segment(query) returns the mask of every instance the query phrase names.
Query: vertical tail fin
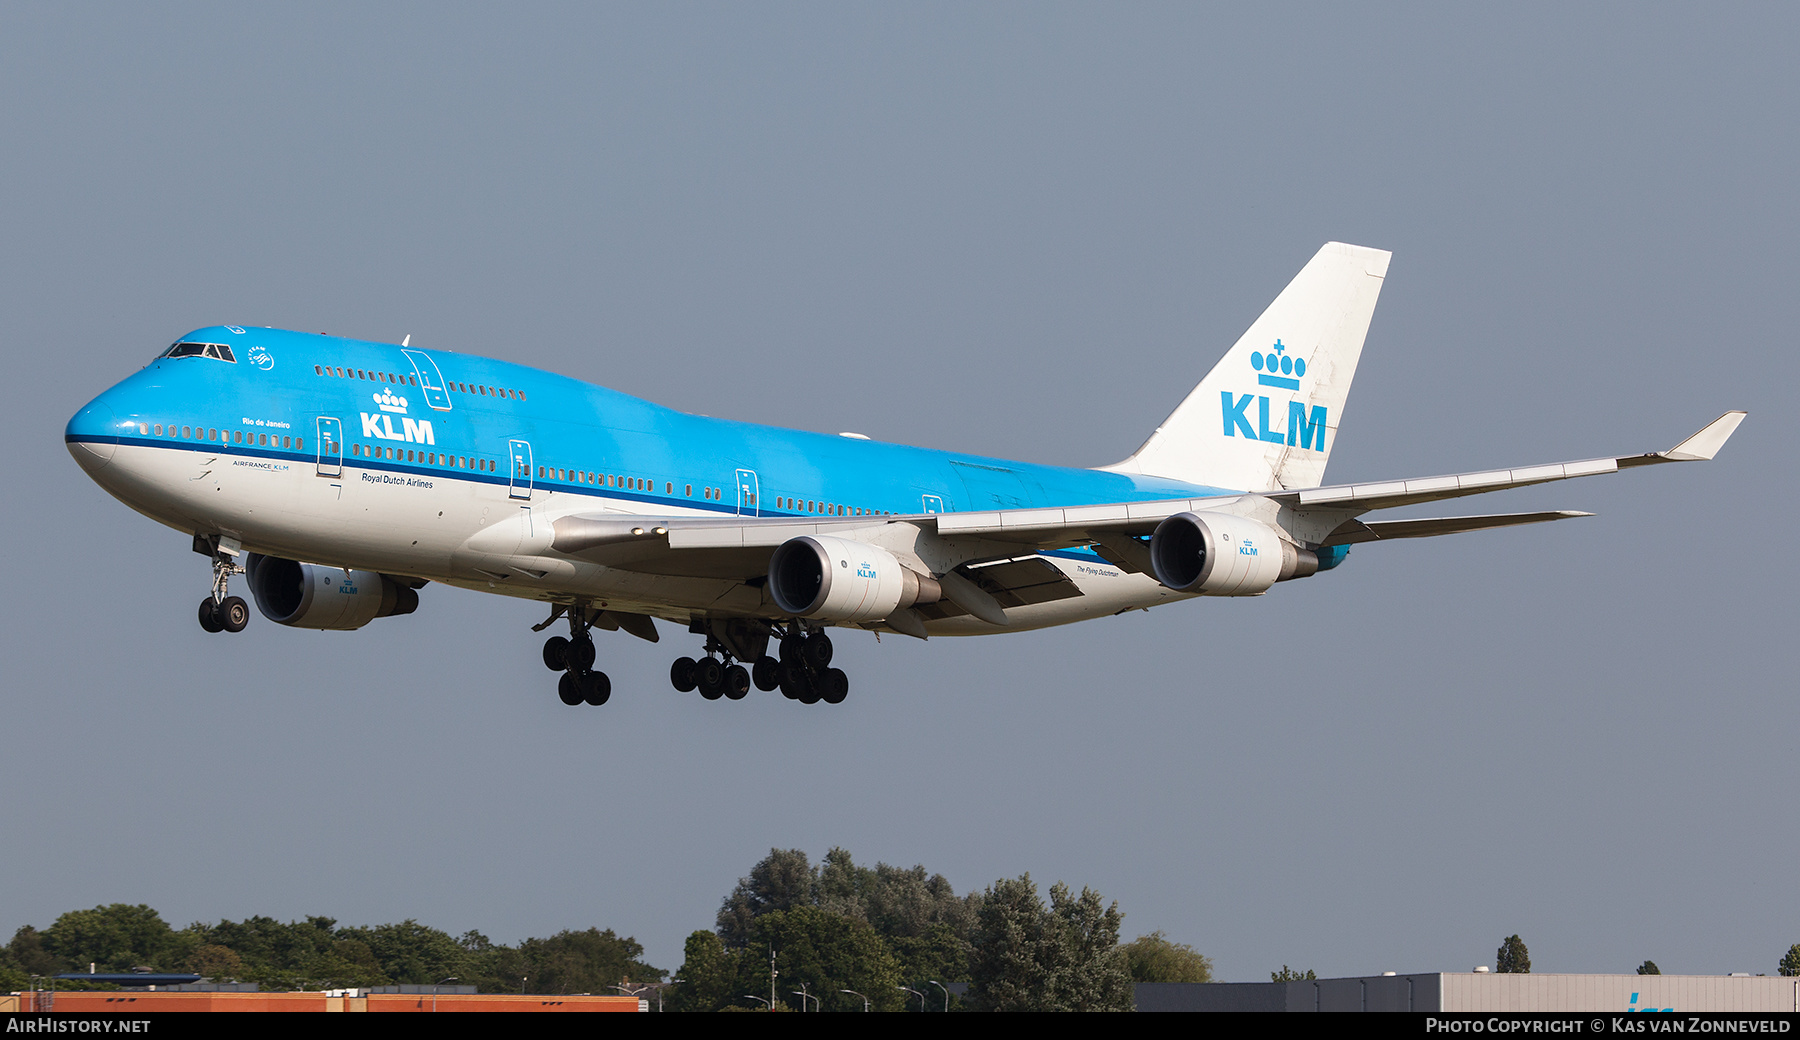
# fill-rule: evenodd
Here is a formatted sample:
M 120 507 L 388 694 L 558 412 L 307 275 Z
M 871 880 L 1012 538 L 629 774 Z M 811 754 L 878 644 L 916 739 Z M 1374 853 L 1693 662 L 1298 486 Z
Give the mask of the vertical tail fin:
M 1269 491 L 1320 485 L 1388 264 L 1391 252 L 1330 242 L 1319 251 L 1190 394 L 1131 457 L 1104 470 L 1162 476 L 1230 490 Z

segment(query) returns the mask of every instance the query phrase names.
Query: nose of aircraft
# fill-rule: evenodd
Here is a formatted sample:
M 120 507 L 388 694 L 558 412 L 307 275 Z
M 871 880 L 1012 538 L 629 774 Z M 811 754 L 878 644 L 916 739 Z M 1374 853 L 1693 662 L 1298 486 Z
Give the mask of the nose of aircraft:
M 90 474 L 96 474 L 110 463 L 119 441 L 118 419 L 114 410 L 100 399 L 96 399 L 75 414 L 68 423 L 65 432 L 65 444 L 79 465 Z

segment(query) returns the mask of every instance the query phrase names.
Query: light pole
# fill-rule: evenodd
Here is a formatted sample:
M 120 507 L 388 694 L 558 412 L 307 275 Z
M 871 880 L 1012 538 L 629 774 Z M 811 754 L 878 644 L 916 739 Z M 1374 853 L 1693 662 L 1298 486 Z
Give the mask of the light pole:
M 772 1006 L 770 1002 L 759 996 L 746 994 L 741 996 L 741 999 L 752 999 L 764 1004 L 767 1009 L 772 1010 Z
M 925 1013 L 925 993 L 902 985 L 896 987 L 897 988 L 912 994 L 919 998 L 921 1007 L 920 1006 L 921 1013 Z
M 819 998 L 806 992 L 806 984 L 802 983 L 802 989 L 790 992 L 802 996 L 803 1000 L 802 1010 L 804 1013 L 807 1007 L 806 1001 L 810 999 L 818 1005 L 818 1010 L 822 1011 L 822 1003 Z
M 948 989 L 941 983 L 935 980 L 929 980 L 931 984 L 939 988 L 944 991 L 944 1010 L 947 1014 L 950 995 Z
M 432 1012 L 435 1013 L 437 1009 L 437 996 L 439 988 L 446 983 L 458 981 L 458 977 L 447 977 L 434 985 L 433 990 Z
M 845 989 L 841 989 L 839 992 L 856 996 L 862 999 L 864 1004 L 864 1013 L 870 1012 L 871 1003 L 869 998 L 865 995 L 856 991 Z

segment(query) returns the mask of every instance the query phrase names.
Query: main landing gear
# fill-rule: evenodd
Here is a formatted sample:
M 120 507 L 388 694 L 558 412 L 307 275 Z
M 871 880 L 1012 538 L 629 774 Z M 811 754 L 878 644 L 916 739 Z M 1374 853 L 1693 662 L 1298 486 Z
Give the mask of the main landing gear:
M 550 670 L 563 672 L 559 682 L 559 695 L 564 704 L 572 706 L 584 703 L 596 706 L 605 704 L 611 695 L 611 683 L 606 673 L 593 670 L 596 653 L 590 632 L 591 620 L 584 604 L 577 604 L 567 615 L 571 633 L 569 637 L 551 636 L 543 646 L 543 661 Z
M 231 576 L 245 572 L 244 567 L 237 563 L 238 543 L 234 540 L 196 534 L 194 542 L 195 551 L 211 557 L 213 573 L 213 592 L 198 605 L 198 621 L 202 628 L 209 633 L 226 632 L 241 632 L 247 625 L 250 616 L 248 604 L 243 598 L 229 595 L 228 585 Z
M 779 641 L 780 660 L 765 653 L 771 630 L 755 634 L 716 631 L 714 625 L 696 625 L 707 633 L 706 656 L 699 659 L 679 658 L 671 665 L 670 680 L 676 691 L 689 692 L 698 689 L 708 701 L 723 697 L 738 701 L 746 696 L 752 683 L 763 692 L 779 688 L 787 698 L 806 703 L 842 703 L 848 692 L 848 678 L 841 669 L 829 667 L 834 652 L 830 638 L 822 629 L 807 634 L 797 623 L 790 623 Z M 738 657 L 754 660 L 750 669 L 735 661 Z

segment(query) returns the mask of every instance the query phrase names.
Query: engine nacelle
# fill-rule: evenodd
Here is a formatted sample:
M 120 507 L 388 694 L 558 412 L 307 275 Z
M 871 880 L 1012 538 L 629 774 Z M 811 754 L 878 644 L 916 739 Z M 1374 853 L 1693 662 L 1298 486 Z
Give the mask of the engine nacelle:
M 1320 569 L 1317 555 L 1281 538 L 1275 529 L 1258 521 L 1216 512 L 1186 512 L 1169 517 L 1159 524 L 1150 541 L 1151 566 L 1158 581 L 1175 591 L 1205 595 L 1230 596 L 1258 595 L 1280 580 L 1308 576 Z
M 248 554 L 246 566 L 247 577 L 257 605 L 267 619 L 287 626 L 328 630 L 355 630 L 377 617 L 411 613 L 419 607 L 417 591 L 375 572 L 328 567 L 258 554 Z
M 936 603 L 943 596 L 936 580 L 905 567 L 893 554 L 876 546 L 837 537 L 821 535 L 794 537 L 777 548 L 771 558 L 767 585 L 776 604 L 786 614 L 836 622 L 858 622 L 884 619 L 897 611 L 917 604 Z

